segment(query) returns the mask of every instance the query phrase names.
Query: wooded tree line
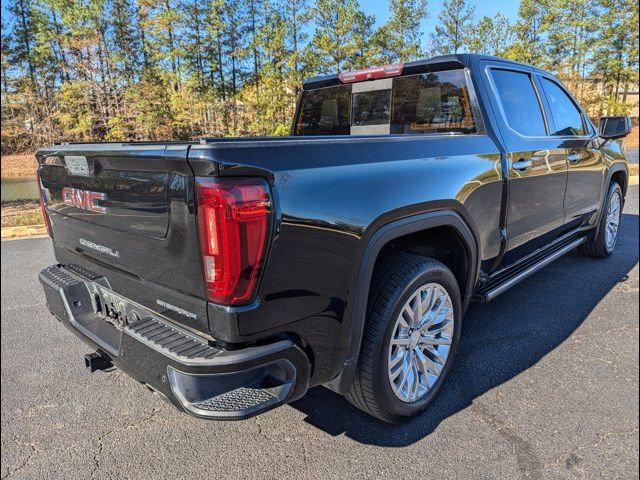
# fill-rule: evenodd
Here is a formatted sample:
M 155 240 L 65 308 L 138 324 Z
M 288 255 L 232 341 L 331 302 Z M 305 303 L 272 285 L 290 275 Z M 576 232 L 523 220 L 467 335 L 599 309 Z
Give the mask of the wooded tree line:
M 287 135 L 301 83 L 307 76 L 410 60 L 432 55 L 465 52 L 495 54 L 541 66 L 558 74 L 593 116 L 626 111 L 621 93 L 638 84 L 638 3 L 634 0 L 522 0 L 517 21 L 511 23 L 502 15 L 478 18 L 470 0 L 445 0 L 433 32 L 422 32 L 421 21 L 433 13 L 427 0 L 389 0 L 390 19 L 381 26 L 353 0 L 9 0 L 2 21 L 2 153 L 11 153 L 62 140 L 93 140 L 97 141 L 185 139 L 205 135 Z

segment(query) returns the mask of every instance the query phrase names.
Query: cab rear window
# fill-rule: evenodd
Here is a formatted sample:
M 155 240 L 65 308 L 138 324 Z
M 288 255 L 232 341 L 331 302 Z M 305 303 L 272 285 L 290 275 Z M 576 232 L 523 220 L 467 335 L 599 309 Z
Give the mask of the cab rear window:
M 385 124 L 389 124 L 390 112 L 390 94 L 391 90 L 387 89 L 385 90 L 379 90 L 355 93 L 352 96 L 352 116 L 351 125 L 358 126 L 364 126 Z
M 350 135 L 350 118 L 351 86 L 340 86 L 304 91 L 295 127 L 295 135 Z
M 454 70 L 401 77 L 394 79 L 393 86 L 393 105 L 391 123 L 391 133 L 415 134 L 420 133 L 476 133 L 477 130 L 473 115 L 469 92 L 463 70 Z
M 352 85 L 344 85 L 304 91 L 294 130 L 295 135 L 346 135 L 367 132 L 361 127 L 375 125 L 376 129 L 371 132 L 380 133 L 380 126 L 385 126 L 385 132 L 393 134 L 478 133 L 478 127 L 473 110 L 466 76 L 464 70 L 452 70 L 392 78 L 391 88 L 352 93 Z

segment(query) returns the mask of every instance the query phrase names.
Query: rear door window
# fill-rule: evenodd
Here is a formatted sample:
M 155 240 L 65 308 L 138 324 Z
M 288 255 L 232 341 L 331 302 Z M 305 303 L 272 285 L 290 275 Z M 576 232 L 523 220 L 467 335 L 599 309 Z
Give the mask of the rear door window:
M 581 113 L 570 97 L 566 94 L 558 84 L 548 79 L 543 77 L 542 82 L 543 88 L 550 106 L 551 112 L 555 128 L 551 135 L 560 136 L 581 136 L 587 134 Z
M 547 132 L 540 102 L 534 87 L 532 78 L 529 73 L 498 69 L 492 69 L 491 74 L 497 90 L 498 97 L 507 123 L 511 129 L 524 136 L 546 136 Z

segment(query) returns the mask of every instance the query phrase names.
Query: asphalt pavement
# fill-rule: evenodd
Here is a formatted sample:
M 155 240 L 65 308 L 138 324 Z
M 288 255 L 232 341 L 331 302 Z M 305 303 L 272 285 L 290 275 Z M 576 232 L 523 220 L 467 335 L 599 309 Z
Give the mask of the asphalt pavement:
M 36 273 L 54 262 L 48 238 L 1 242 L 1 425 L 2 478 L 195 478 L 200 479 L 239 478 L 349 478 L 353 477 L 513 479 L 524 478 L 638 478 L 638 186 L 630 188 L 617 250 L 608 260 L 587 259 L 571 253 L 487 305 L 473 304 L 465 320 L 459 356 L 440 397 L 425 415 L 406 425 L 392 426 L 378 422 L 350 406 L 343 398 L 321 387 L 312 389 L 303 400 L 241 422 L 206 422 L 181 413 L 120 371 L 89 373 L 83 365 L 83 355 L 91 350 L 48 314 Z

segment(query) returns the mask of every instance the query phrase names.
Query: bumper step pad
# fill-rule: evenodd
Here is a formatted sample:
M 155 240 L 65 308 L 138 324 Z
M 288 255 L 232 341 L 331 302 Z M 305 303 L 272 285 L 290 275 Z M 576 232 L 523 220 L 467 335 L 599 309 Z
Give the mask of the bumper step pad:
M 205 340 L 200 338 L 159 319 L 151 318 L 146 318 L 125 327 L 125 331 L 131 335 L 161 351 L 168 356 L 172 357 L 179 361 L 209 360 L 219 354 L 220 350 L 208 344 Z
M 76 277 L 67 272 L 56 265 L 53 265 L 40 272 L 40 278 L 52 287 L 56 289 L 65 288 L 76 286 L 81 284 L 82 282 Z
M 191 405 L 195 408 L 201 410 L 220 412 L 237 412 L 252 409 L 260 406 L 269 402 L 275 402 L 279 399 L 267 391 L 259 388 L 242 387 L 223 394 Z

